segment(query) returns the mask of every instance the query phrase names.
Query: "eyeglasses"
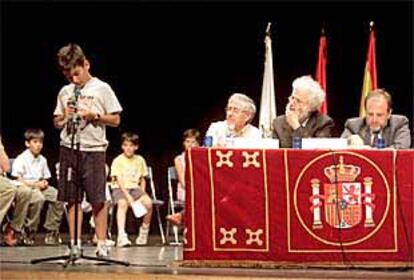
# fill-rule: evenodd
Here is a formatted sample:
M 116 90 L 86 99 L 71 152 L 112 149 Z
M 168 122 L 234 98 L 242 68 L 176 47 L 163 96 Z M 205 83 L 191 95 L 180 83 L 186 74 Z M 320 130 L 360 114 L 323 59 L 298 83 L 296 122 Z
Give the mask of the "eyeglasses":
M 225 108 L 225 112 L 229 112 L 231 111 L 236 114 L 238 114 L 243 111 L 246 111 L 238 107 L 229 106 Z
M 295 96 L 291 95 L 292 96 L 289 96 L 288 100 L 290 101 L 294 101 L 298 104 L 303 104 L 304 102 L 303 100 L 299 99 Z

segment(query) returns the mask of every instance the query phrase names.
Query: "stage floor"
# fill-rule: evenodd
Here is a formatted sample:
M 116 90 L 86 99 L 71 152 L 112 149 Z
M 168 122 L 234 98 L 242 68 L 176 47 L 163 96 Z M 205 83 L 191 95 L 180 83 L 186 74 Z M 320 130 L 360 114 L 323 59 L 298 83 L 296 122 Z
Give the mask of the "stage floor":
M 126 267 L 118 265 L 109 265 L 82 259 L 77 261 L 75 265 L 70 265 L 65 268 L 61 265 L 62 261 L 56 261 L 32 265 L 30 261 L 34 259 L 66 254 L 66 246 L 52 247 L 41 246 L 27 247 L 0 247 L 0 279 L 9 280 L 14 279 L 81 280 L 104 279 L 157 279 L 161 280 L 170 279 L 186 279 L 190 280 L 211 279 L 230 280 L 243 278 L 248 279 L 376 279 L 414 279 L 413 270 L 373 270 L 355 269 L 351 270 L 341 269 L 259 269 L 215 268 L 200 268 L 180 267 L 179 263 L 182 259 L 182 246 L 168 246 L 154 245 L 152 241 L 150 246 L 122 248 L 112 248 L 111 258 L 130 262 L 130 266 Z M 94 256 L 94 246 L 84 245 L 84 256 Z

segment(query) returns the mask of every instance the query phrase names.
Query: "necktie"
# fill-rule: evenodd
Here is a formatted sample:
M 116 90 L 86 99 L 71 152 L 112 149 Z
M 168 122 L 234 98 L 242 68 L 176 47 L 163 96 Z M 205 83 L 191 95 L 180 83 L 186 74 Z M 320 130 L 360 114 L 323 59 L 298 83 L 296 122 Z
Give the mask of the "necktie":
M 373 139 L 372 143 L 371 144 L 372 147 L 376 147 L 377 142 L 379 137 L 379 132 L 381 131 L 374 131 L 372 132 L 374 136 Z

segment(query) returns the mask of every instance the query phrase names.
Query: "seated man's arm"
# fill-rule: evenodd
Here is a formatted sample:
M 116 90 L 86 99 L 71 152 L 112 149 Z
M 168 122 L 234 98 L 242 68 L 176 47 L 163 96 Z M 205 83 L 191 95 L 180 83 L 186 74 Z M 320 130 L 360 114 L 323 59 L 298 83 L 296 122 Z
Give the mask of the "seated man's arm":
M 334 126 L 335 125 L 333 120 L 329 118 L 319 127 L 314 136 L 315 137 L 319 138 L 332 137 L 332 130 Z
M 221 133 L 220 128 L 218 123 L 211 123 L 205 135 L 206 136 L 211 136 L 212 138 L 212 147 L 219 147 L 224 145 L 225 139 L 225 135 Z
M 1 141 L 1 137 L 0 139 L 0 172 L 9 172 L 10 170 L 10 164 L 9 159 L 5 151 L 5 149 Z
M 324 121 L 321 125 L 319 125 L 312 136 L 313 137 L 318 138 L 322 138 L 331 137 L 332 135 L 332 129 L 334 126 L 334 122 L 333 120 L 329 118 Z M 306 131 L 307 131 L 305 127 L 300 126 L 299 128 L 295 129 L 292 133 L 292 137 L 304 137 L 305 134 L 306 136 Z
M 411 138 L 409 126 L 408 118 L 404 117 L 398 128 L 396 128 L 394 139 L 392 139 L 392 143 L 391 143 L 390 147 L 397 149 L 409 149 L 411 144 Z
M 353 131 L 352 132 L 349 126 L 349 122 L 348 119 L 345 123 L 344 127 L 344 131 L 342 133 L 340 137 L 343 138 L 348 138 L 352 135 L 354 134 Z
M 348 119 L 345 123 L 344 127 L 344 131 L 342 133 L 340 137 L 343 138 L 347 139 L 348 147 L 351 148 L 357 148 L 355 149 L 364 148 L 362 147 L 367 148 L 370 146 L 365 146 L 363 140 L 358 133 L 355 132 L 351 127 L 350 121 Z
M 277 124 L 276 120 L 277 119 L 273 120 L 272 125 L 272 138 L 275 139 L 279 139 L 279 136 L 277 130 Z

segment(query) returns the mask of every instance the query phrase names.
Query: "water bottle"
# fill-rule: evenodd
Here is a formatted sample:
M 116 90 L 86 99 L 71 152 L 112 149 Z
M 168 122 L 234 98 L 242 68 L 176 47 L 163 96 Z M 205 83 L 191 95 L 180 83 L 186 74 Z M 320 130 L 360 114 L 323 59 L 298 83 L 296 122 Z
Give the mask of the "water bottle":
M 376 141 L 375 145 L 377 149 L 384 149 L 385 147 L 385 139 L 381 137 L 378 137 L 376 140 Z
M 213 143 L 213 137 L 211 136 L 206 136 L 204 137 L 203 146 L 206 147 L 212 147 Z
M 302 147 L 302 139 L 299 137 L 293 137 L 292 148 L 295 149 L 301 149 Z

